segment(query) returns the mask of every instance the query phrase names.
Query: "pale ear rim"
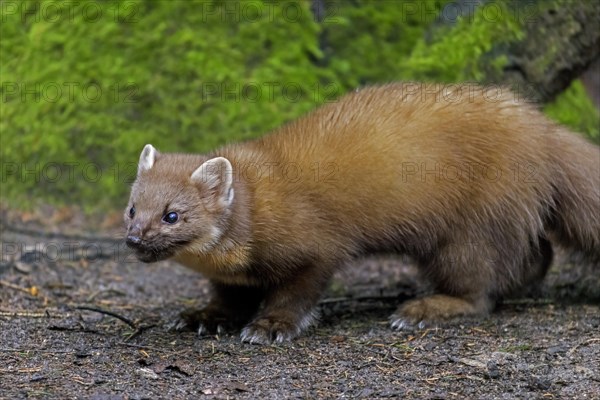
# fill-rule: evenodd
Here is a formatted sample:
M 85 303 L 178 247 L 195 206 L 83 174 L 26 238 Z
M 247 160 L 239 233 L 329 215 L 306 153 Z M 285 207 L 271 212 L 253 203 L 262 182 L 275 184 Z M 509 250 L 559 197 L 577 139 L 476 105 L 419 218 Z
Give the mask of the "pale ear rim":
M 229 187 L 232 182 L 232 166 L 230 162 L 227 158 L 218 156 L 210 159 L 204 162 L 192 173 L 191 178 L 192 181 L 206 183 L 213 180 L 209 178 L 221 178 L 225 177 L 224 183 Z M 213 168 L 222 173 L 219 176 L 215 175 Z
M 155 162 L 156 158 L 159 153 L 151 144 L 146 144 L 141 152 L 138 167 L 138 174 L 143 171 L 146 171 L 152 168 Z
M 209 188 L 216 191 L 218 201 L 227 206 L 232 203 L 234 194 L 232 186 L 233 180 L 233 168 L 230 161 L 224 157 L 214 157 L 201 164 L 190 176 L 191 181 L 197 183 L 205 185 Z

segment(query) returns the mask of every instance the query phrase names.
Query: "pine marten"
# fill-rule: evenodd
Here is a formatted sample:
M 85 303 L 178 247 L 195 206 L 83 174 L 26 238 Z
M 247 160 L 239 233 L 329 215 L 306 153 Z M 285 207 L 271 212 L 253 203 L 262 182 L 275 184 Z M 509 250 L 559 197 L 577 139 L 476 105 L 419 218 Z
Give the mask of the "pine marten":
M 437 293 L 402 303 L 390 319 L 392 329 L 423 325 L 463 315 L 481 315 L 490 311 L 499 297 L 542 278 L 552 260 L 552 242 L 569 247 L 596 263 L 600 261 L 600 148 L 552 122 L 531 105 L 519 100 L 509 90 L 468 85 L 421 85 L 413 83 L 398 83 L 365 88 L 351 93 L 259 139 L 225 146 L 206 155 L 160 153 L 149 144 L 141 152 L 137 175 L 124 216 L 127 227 L 126 241 L 140 261 L 149 262 L 170 258 L 205 275 L 210 280 L 214 295 L 207 306 L 194 314 L 200 336 L 224 328 L 240 327 L 242 341 L 254 343 L 282 342 L 294 338 L 313 322 L 315 306 L 335 271 L 353 258 L 378 252 L 399 253 L 411 256 Z

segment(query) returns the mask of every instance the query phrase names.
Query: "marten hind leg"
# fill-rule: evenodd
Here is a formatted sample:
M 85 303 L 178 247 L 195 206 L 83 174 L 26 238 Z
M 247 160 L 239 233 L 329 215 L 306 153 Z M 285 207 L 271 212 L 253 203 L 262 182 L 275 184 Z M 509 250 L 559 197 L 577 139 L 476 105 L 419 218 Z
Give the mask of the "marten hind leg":
M 434 284 L 436 293 L 428 296 L 408 301 L 400 305 L 396 311 L 390 318 L 391 327 L 398 330 L 403 329 L 409 329 L 415 326 L 421 328 L 460 316 L 477 315 L 484 315 L 491 311 L 495 304 L 492 294 L 497 292 L 498 280 L 497 270 L 500 263 L 505 262 L 498 257 L 499 251 L 487 242 L 465 240 L 461 242 L 456 241 L 439 250 L 429 259 L 420 264 L 425 276 Z
M 533 245 L 529 256 L 525 264 L 525 274 L 524 283 L 527 285 L 537 285 L 542 281 L 548 271 L 553 259 L 553 250 L 550 241 L 543 237 L 540 237 L 537 243 Z

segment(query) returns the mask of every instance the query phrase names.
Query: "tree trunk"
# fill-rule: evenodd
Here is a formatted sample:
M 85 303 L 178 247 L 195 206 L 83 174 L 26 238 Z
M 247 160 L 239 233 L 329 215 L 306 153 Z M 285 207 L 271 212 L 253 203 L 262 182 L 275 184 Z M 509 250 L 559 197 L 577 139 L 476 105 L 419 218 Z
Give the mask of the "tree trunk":
M 552 100 L 555 96 L 568 87 L 572 80 L 577 78 L 596 60 L 600 59 L 600 1 L 594 0 L 537 0 L 532 2 L 516 1 L 516 9 L 524 20 L 524 37 L 521 41 L 513 43 L 504 50 L 510 62 L 503 69 L 499 77 L 497 72 L 491 72 L 488 77 L 490 81 L 501 82 L 523 89 L 536 100 L 544 103 Z

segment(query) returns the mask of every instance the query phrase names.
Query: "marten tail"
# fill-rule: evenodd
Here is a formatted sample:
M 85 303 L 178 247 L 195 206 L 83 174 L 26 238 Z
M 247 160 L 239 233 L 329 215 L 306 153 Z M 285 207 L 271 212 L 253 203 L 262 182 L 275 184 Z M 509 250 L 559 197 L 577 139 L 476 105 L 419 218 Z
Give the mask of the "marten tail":
M 578 136 L 560 129 L 555 135 L 556 140 L 552 145 L 556 147 L 551 151 L 554 174 L 551 178 L 554 186 L 554 204 L 550 229 L 555 239 L 562 245 L 577 251 L 587 260 L 592 262 L 596 266 L 600 266 L 600 147 L 593 144 Z

